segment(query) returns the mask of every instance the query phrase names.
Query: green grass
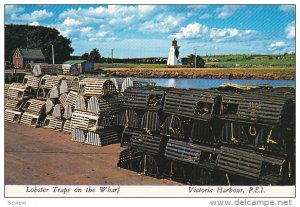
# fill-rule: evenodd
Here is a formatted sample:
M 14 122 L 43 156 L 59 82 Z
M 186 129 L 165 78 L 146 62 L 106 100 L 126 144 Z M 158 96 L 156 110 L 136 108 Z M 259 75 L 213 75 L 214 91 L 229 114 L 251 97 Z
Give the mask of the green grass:
M 247 66 L 253 65 L 260 66 L 295 66 L 296 58 L 295 54 L 277 55 L 250 55 L 244 54 L 232 55 L 228 54 L 230 55 L 208 55 L 203 57 L 206 61 L 207 66 L 208 65 L 233 65 L 237 64 Z M 219 62 L 212 61 L 215 60 L 213 59 L 220 60 Z M 279 57 L 283 57 L 283 59 L 276 59 Z

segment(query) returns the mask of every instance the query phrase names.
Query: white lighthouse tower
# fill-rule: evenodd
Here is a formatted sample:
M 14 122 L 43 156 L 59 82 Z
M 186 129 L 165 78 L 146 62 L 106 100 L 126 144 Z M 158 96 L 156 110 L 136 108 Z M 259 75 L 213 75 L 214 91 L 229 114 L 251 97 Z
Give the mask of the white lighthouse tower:
M 167 65 L 173 65 L 171 66 L 178 65 L 182 65 L 181 59 L 179 55 L 179 50 L 180 46 L 177 45 L 177 41 L 175 37 L 172 42 L 172 46 L 170 47 L 169 54 L 168 58 Z

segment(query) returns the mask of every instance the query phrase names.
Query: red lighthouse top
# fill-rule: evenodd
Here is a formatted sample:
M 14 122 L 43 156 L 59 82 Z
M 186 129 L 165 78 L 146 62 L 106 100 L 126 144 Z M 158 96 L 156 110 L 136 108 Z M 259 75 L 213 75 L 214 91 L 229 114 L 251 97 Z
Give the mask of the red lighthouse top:
M 175 37 L 172 42 L 172 46 L 173 46 L 177 47 L 177 41 Z

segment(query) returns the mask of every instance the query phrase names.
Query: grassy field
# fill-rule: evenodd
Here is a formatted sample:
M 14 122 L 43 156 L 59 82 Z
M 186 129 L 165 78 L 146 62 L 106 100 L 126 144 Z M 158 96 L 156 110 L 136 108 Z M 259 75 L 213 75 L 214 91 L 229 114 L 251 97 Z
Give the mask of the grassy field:
M 261 67 L 262 66 L 294 66 L 296 61 L 296 57 L 295 54 L 275 55 L 254 55 L 241 54 L 237 55 L 213 55 L 205 56 L 203 57 L 207 65 L 233 65 L 237 64 L 245 66 Z

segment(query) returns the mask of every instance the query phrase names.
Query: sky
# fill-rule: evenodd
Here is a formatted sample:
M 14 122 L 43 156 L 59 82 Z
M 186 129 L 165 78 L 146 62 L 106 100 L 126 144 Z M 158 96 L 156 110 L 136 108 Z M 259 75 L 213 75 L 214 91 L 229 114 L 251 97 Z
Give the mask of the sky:
M 5 5 L 5 24 L 27 24 L 35 26 L 39 25 L 56 28 L 62 35 L 71 39 L 74 50 L 73 55 L 81 55 L 86 52 L 90 52 L 94 48 L 98 48 L 102 57 L 110 57 L 112 48 L 114 52 L 114 57 L 121 58 L 148 57 L 167 57 L 172 39 L 177 37 L 181 58 L 194 52 L 194 48 L 199 55 L 216 54 L 274 54 L 295 52 L 295 5 L 289 5 L 94 5 L 51 5 Z

